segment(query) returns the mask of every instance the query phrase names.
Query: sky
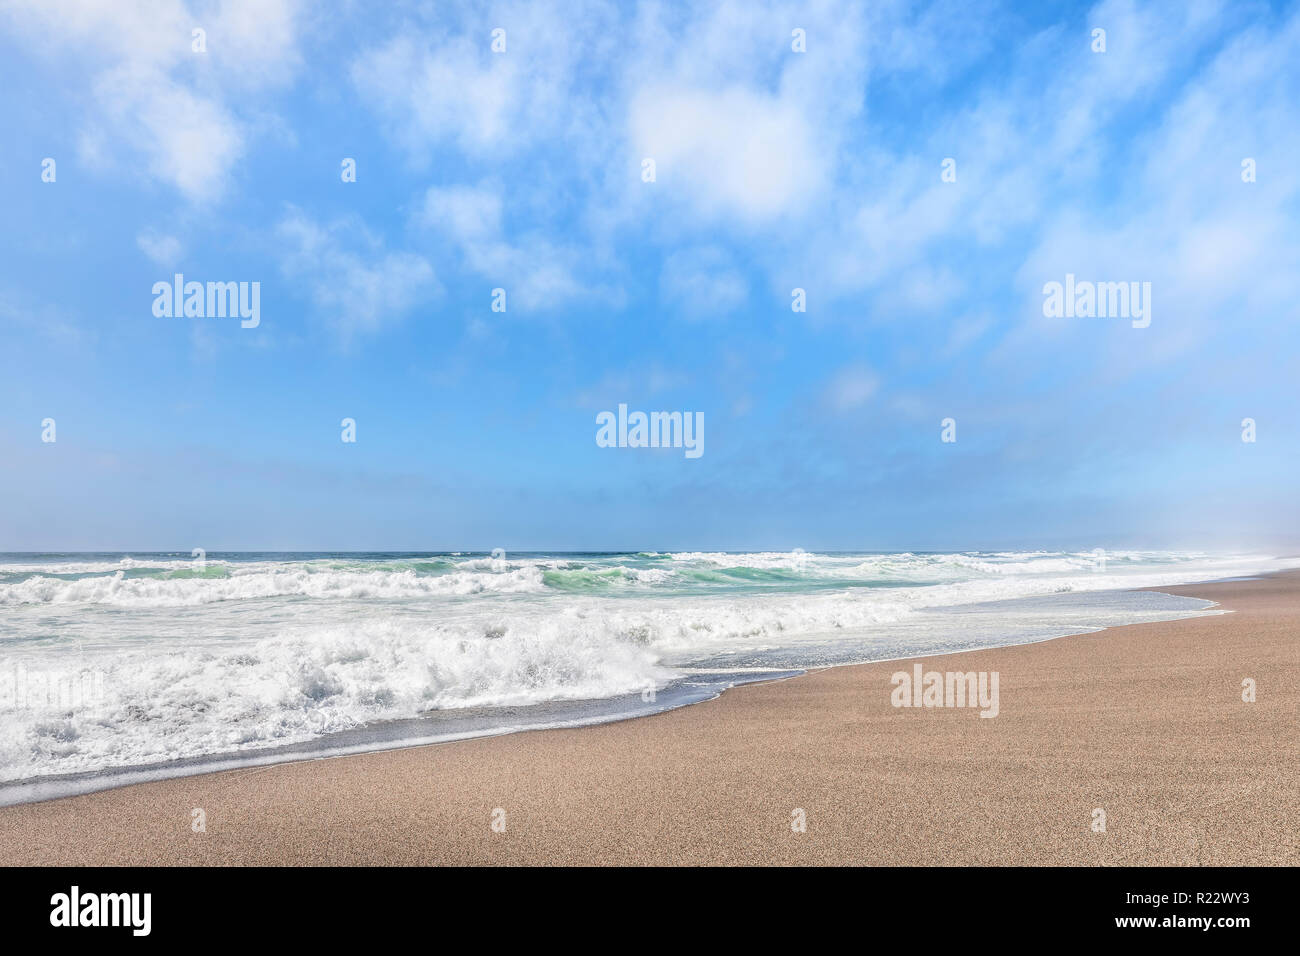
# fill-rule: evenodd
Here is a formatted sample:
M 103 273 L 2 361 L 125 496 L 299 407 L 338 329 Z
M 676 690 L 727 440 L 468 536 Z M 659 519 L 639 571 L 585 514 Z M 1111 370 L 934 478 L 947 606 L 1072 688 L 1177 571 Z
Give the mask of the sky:
M 0 15 L 0 550 L 909 550 L 1300 547 L 1300 401 L 1300 11 L 1295 3 L 1017 4 L 969 2 L 335 4 L 4 0 Z M 597 415 L 619 408 L 703 415 L 703 450 L 599 446 Z M 1149 287 L 1149 325 L 1122 315 L 1045 315 L 1045 285 L 1067 277 Z M 154 283 L 258 282 L 259 319 L 156 315 Z

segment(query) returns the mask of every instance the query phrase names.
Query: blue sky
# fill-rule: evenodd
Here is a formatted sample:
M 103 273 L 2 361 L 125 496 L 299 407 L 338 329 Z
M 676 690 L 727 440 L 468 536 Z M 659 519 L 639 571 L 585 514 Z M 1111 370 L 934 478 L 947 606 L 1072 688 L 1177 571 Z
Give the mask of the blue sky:
M 1057 5 L 838 3 L 374 5 L 70 2 L 14 2 L 0 12 L 0 209 L 0 549 L 911 549 L 1296 546 L 1300 347 L 1300 14 L 1292 3 Z M 596 446 L 596 414 L 618 407 L 704 413 L 706 453 Z M 154 316 L 152 286 L 178 272 L 193 280 L 260 282 L 262 322 Z M 1042 285 L 1065 278 L 1152 283 L 1152 320 L 1044 317 Z M 357 442 L 341 442 L 341 419 L 356 419 Z M 806 290 L 807 312 L 791 311 L 791 289 Z M 492 289 L 506 289 L 507 312 L 492 312 Z M 357 182 L 340 181 L 346 157 L 356 159 Z M 1257 441 L 1241 441 L 1245 417 L 1256 420 Z M 42 442 L 43 419 L 55 419 L 57 441 Z M 44 158 L 56 160 L 55 182 L 41 181 Z M 958 440 L 939 440 L 951 416 Z

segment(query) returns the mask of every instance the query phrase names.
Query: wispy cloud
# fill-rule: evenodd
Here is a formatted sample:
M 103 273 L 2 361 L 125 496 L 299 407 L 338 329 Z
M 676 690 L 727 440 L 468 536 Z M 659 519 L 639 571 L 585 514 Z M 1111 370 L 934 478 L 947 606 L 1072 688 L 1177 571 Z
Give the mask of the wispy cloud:
M 137 161 L 147 176 L 169 185 L 194 202 L 217 200 L 228 186 L 232 168 L 247 153 L 249 126 L 235 105 L 255 93 L 284 84 L 298 63 L 297 0 L 271 0 L 253 5 L 230 0 L 210 6 L 191 6 L 179 0 L 166 0 L 146 5 L 116 3 L 111 0 L 87 0 L 55 5 L 32 0 L 19 0 L 5 7 L 11 24 L 48 57 L 84 76 L 93 107 L 85 112 L 78 140 L 82 161 L 107 173 L 129 174 Z
M 175 236 L 159 233 L 152 230 L 146 230 L 138 235 L 136 241 L 138 246 L 152 262 L 160 266 L 167 268 L 175 267 L 178 263 L 183 251 L 182 243 Z
M 381 240 L 353 218 L 322 225 L 297 209 L 290 209 L 276 226 L 276 235 L 284 242 L 283 273 L 295 283 L 300 283 L 307 296 L 347 340 L 355 333 L 373 332 L 402 318 L 416 305 L 441 289 L 430 262 L 413 253 L 386 251 Z

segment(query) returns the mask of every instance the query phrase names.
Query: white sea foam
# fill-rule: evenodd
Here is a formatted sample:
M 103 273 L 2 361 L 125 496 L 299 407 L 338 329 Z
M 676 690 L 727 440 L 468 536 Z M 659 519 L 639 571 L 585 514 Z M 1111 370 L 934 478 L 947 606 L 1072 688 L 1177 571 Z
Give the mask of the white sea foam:
M 181 607 L 225 601 L 294 597 L 363 599 L 388 599 L 446 595 L 463 596 L 489 591 L 506 592 L 537 591 L 543 589 L 542 568 L 532 566 L 496 573 L 458 571 L 438 576 L 422 576 L 413 571 L 361 571 L 319 570 L 301 566 L 278 569 L 233 567 L 221 578 L 212 573 L 225 567 L 211 564 L 206 570 L 191 577 L 127 577 L 122 569 L 98 576 L 72 579 L 37 573 L 21 581 L 0 585 L 0 605 L 29 604 L 100 604 L 124 607 Z M 190 568 L 177 568 L 173 572 L 180 575 Z

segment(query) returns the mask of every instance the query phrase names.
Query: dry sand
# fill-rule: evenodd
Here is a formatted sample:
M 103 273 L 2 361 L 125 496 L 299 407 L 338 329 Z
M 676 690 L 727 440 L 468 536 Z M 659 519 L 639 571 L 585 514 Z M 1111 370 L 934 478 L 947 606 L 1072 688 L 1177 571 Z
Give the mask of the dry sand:
M 1255 580 L 1159 589 L 1218 601 L 1235 613 L 1167 623 L 1136 625 L 1031 645 L 925 658 L 926 670 L 999 671 L 1001 714 L 985 720 L 975 710 L 897 709 L 890 705 L 890 675 L 912 664 L 882 663 L 821 670 L 793 680 L 739 687 L 715 700 L 659 715 L 595 727 L 546 731 L 189 777 L 0 810 L 0 864 L 1298 864 L 1300 856 L 1300 571 Z M 192 832 L 191 809 L 206 810 L 206 832 Z M 1257 702 L 1242 702 L 1242 680 L 1257 681 Z M 1106 832 L 1092 832 L 1093 809 L 1106 811 Z M 505 810 L 505 833 L 490 828 L 494 808 Z M 806 812 L 807 832 L 793 832 L 794 809 Z

